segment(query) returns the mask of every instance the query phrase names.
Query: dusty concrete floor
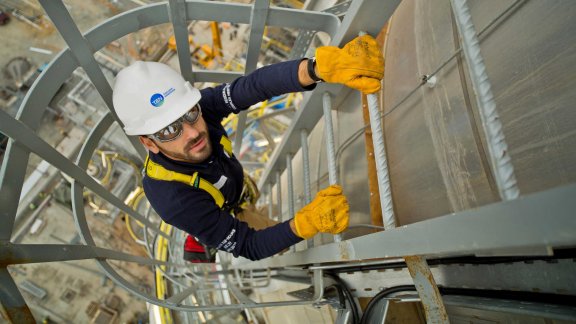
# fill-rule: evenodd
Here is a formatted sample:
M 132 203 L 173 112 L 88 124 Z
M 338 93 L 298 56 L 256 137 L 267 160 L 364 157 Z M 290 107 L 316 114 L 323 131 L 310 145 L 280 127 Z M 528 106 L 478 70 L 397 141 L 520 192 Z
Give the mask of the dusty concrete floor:
M 49 62 L 66 46 L 64 41 L 52 23 L 47 17 L 41 6 L 35 1 L 18 2 L 18 8 L 28 16 L 42 16 L 36 22 L 39 27 L 37 28 L 13 16 L 9 23 L 0 27 L 0 68 L 4 67 L 13 57 L 24 56 L 31 60 L 38 67 Z M 131 8 L 135 5 L 129 2 L 121 6 L 110 5 L 110 1 L 102 0 L 65 0 L 64 2 L 72 17 L 82 34 L 101 22 L 117 13 Z M 53 52 L 50 54 L 45 54 L 32 51 L 30 47 L 40 48 Z M 14 1 L 9 1 L 5 5 L 11 7 Z M 0 87 L 4 81 L 4 78 L 0 78 Z
M 55 320 L 66 323 L 86 323 L 90 321 L 90 317 L 86 313 L 88 306 L 91 302 L 102 303 L 111 296 L 116 295 L 121 301 L 117 309 L 119 313 L 119 323 L 124 323 L 135 317 L 139 313 L 146 313 L 146 308 L 144 302 L 132 296 L 123 288 L 117 286 L 107 278 L 99 268 L 94 260 L 77 261 L 11 266 L 10 271 L 17 283 L 27 280 L 46 290 L 47 294 L 45 298 L 39 299 L 26 292 L 22 293 L 38 321 L 47 316 Z M 24 236 L 22 244 L 70 244 L 78 241 L 77 233 L 71 211 L 68 207 L 52 200 L 40 213 L 38 218 L 45 222 L 38 234 Z M 123 251 L 143 255 L 141 248 L 135 246 L 124 229 L 120 219 L 112 226 L 96 217 L 90 217 L 89 221 L 94 235 L 103 236 L 99 241 L 112 237 L 108 245 L 118 251 Z M 152 272 L 146 267 L 132 264 L 122 266 L 127 270 L 120 273 L 129 281 L 145 290 L 151 291 L 153 286 Z M 70 294 L 71 298 L 66 299 L 64 294 Z

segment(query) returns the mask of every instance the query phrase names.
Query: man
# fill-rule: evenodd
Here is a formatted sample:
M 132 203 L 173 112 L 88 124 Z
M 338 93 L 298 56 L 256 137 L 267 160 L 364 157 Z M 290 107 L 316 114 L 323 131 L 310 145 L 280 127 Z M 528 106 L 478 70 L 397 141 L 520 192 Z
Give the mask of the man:
M 241 208 L 244 179 L 242 167 L 232 152 L 230 143 L 220 122 L 230 113 L 238 113 L 254 104 L 284 93 L 313 90 L 317 81 L 342 83 L 366 93 L 378 92 L 383 74 L 383 59 L 374 39 L 369 36 L 355 38 L 342 49 L 327 46 L 316 49 L 316 59 L 304 59 L 275 64 L 257 70 L 230 83 L 200 90 L 195 89 L 171 68 L 157 62 L 136 62 L 119 73 L 114 88 L 113 100 L 115 109 L 128 135 L 139 135 L 140 141 L 149 151 L 143 184 L 146 195 L 152 206 L 164 221 L 192 235 L 205 245 L 254 260 L 271 256 L 304 239 L 310 238 L 319 232 L 338 234 L 347 228 L 349 218 L 347 201 L 339 186 L 331 186 L 319 192 L 313 202 L 303 208 L 289 221 L 277 223 L 254 214 L 251 207 Z M 187 240 L 188 251 L 200 261 L 206 261 L 202 256 L 203 250 L 190 236 Z

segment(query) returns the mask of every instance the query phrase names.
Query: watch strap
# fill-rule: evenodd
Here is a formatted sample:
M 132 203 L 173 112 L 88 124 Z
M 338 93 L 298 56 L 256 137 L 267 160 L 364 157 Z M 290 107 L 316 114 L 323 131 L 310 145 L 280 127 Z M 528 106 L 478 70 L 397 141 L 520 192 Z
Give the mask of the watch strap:
M 317 76 L 317 75 L 315 72 L 316 61 L 315 57 L 311 57 L 313 58 L 309 58 L 307 64 L 307 70 L 310 77 L 310 78 L 316 82 L 324 82 L 324 80 Z

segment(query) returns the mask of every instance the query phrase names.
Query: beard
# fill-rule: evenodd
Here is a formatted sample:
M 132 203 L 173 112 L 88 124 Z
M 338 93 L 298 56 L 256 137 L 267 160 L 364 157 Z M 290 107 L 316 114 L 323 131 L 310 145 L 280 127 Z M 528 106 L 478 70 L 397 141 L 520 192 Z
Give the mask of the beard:
M 204 161 L 211 155 L 212 151 L 212 145 L 208 133 L 205 131 L 199 134 L 196 138 L 192 139 L 185 144 L 182 151 L 174 151 L 168 150 L 164 148 L 158 147 L 161 153 L 174 160 L 187 162 L 192 163 L 200 163 Z M 205 139 L 206 143 L 202 150 L 197 152 L 190 152 L 190 149 L 199 142 Z

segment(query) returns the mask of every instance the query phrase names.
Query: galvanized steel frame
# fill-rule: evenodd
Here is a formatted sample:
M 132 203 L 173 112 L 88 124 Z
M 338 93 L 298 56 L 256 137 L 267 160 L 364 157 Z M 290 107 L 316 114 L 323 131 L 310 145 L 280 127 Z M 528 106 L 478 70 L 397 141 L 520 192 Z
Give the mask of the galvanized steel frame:
M 277 256 L 259 261 L 238 260 L 234 266 L 243 269 L 255 269 L 318 264 L 330 262 L 351 262 L 369 259 L 385 259 L 416 255 L 428 257 L 441 257 L 471 255 L 485 256 L 536 255 L 549 255 L 553 248 L 571 247 L 576 245 L 576 219 L 573 214 L 576 209 L 576 183 L 524 196 L 514 200 L 500 202 L 474 209 L 451 214 L 388 230 L 346 240 L 342 242 L 327 244 L 288 255 Z M 554 214 L 553 218 L 542 216 Z
M 272 156 L 258 183 L 258 188 L 263 188 L 266 183 L 270 182 L 273 173 L 285 170 L 285 155 L 290 152 L 297 152 L 300 148 L 300 140 L 297 134 L 303 129 L 311 131 L 322 117 L 322 110 L 318 108 L 322 106 L 322 97 L 327 92 L 332 98 L 332 105 L 337 107 L 346 96 L 350 93 L 350 89 L 338 84 L 320 83 L 314 91 L 306 93 L 302 102 L 301 107 L 296 113 L 292 122 L 285 134 L 282 141 L 277 147 Z M 399 4 L 400 0 L 379 1 L 365 0 L 358 0 L 351 3 L 339 29 L 331 39 L 330 45 L 341 46 L 356 37 L 360 31 L 365 31 L 370 34 L 374 35 L 378 33 Z

